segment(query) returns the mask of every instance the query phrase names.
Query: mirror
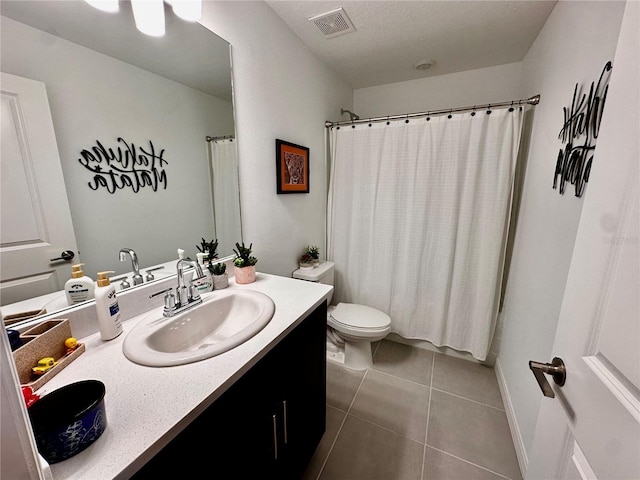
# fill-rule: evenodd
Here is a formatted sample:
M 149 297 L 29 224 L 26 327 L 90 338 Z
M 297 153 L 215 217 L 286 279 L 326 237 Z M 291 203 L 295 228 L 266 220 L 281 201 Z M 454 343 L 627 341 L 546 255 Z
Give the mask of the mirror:
M 165 37 L 149 37 L 136 30 L 130 4 L 122 1 L 117 15 L 102 12 L 81 1 L 18 1 L 4 0 L 0 3 L 2 46 L 0 58 L 3 72 L 45 83 L 79 253 L 68 265 L 68 275 L 57 278 L 60 290 L 70 276 L 72 264 L 82 262 L 84 272 L 95 280 L 97 272 L 113 270 L 115 278 L 132 270 L 132 260 L 119 261 L 119 250 L 126 247 L 135 250 L 143 277 L 147 268 L 178 259 L 177 249 L 184 249 L 187 256 L 194 258 L 201 240 L 219 239 L 218 257 L 231 256 L 234 243 L 241 240 L 239 194 L 229 44 L 198 23 L 189 23 L 175 17 L 170 7 L 165 5 Z M 145 168 L 151 173 L 145 176 L 136 171 L 135 161 L 122 173 L 128 155 L 141 160 L 138 170 Z M 156 159 L 155 170 L 148 166 L 149 159 Z M 105 161 L 108 154 L 113 154 L 112 163 Z

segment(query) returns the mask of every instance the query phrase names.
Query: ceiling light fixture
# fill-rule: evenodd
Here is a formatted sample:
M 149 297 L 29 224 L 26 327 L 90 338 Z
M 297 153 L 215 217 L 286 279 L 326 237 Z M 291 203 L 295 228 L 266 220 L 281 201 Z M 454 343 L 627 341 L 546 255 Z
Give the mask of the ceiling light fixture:
M 202 8 L 202 4 L 201 0 L 165 0 L 168 4 L 172 5 L 172 8 L 175 15 L 184 20 L 194 22 L 201 18 Z
M 163 36 L 165 31 L 164 4 L 162 0 L 130 0 L 136 27 L 141 32 L 151 36 Z M 166 3 L 172 6 L 174 14 L 183 20 L 193 22 L 197 21 L 201 18 L 202 10 L 202 0 L 166 0 Z M 100 10 L 108 12 L 118 12 L 118 0 L 84 0 L 90 5 Z
M 163 36 L 165 33 L 165 25 L 163 0 L 132 0 L 131 2 L 136 28 L 143 33 L 152 36 Z
M 413 67 L 417 70 L 426 70 L 432 67 L 432 66 L 435 62 L 434 60 L 428 59 L 424 59 L 426 60 L 421 60 L 414 64 Z
M 114 13 L 119 11 L 119 4 L 118 0 L 84 0 L 89 4 L 95 8 L 105 12 Z

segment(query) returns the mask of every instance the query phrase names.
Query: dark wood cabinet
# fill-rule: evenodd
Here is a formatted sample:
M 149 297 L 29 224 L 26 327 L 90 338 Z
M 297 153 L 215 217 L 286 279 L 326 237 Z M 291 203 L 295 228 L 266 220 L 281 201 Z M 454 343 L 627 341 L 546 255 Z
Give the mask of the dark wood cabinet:
M 300 479 L 325 430 L 326 376 L 326 303 L 323 303 L 298 325 L 253 367 L 141 469 L 134 475 L 134 479 L 158 478 L 161 474 L 177 470 L 182 478 L 193 475 L 230 479 Z

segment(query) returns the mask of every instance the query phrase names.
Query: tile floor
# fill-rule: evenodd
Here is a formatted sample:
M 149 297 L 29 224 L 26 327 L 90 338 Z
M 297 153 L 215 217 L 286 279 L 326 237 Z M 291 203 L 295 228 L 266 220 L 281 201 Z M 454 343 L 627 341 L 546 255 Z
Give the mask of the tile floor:
M 327 421 L 326 432 L 305 473 L 303 480 L 456 480 L 471 479 L 494 480 L 520 480 L 521 476 L 494 370 L 472 362 L 385 340 L 374 346 L 374 367 L 364 372 L 358 372 L 327 362 Z

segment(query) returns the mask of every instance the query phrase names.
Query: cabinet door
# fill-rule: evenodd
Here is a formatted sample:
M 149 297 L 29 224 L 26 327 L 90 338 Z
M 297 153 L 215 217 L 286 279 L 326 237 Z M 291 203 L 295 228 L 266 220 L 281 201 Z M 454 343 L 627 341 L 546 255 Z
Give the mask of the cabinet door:
M 279 351 L 278 362 L 284 378 L 280 402 L 283 413 L 284 433 L 287 478 L 300 479 L 325 431 L 326 415 L 326 303 L 319 307 L 282 342 L 282 347 Z

